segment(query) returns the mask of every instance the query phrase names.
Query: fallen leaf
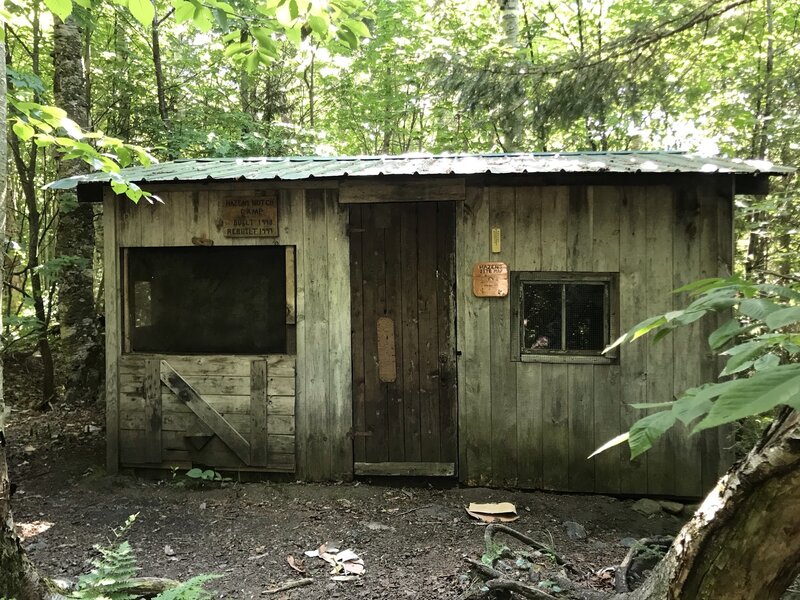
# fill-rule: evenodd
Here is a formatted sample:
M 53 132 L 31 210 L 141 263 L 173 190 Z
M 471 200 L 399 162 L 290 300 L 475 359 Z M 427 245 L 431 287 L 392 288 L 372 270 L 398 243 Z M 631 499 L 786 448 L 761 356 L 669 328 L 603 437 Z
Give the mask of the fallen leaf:
M 165 545 L 164 548 L 164 552 L 166 556 L 174 556 L 175 552 L 170 545 Z
M 291 555 L 287 555 L 287 562 L 292 569 L 300 573 L 305 573 L 304 565 L 303 565 L 302 561 L 297 560 Z
M 344 571 L 355 575 L 359 575 L 363 574 L 365 570 L 365 566 L 363 564 L 355 562 L 345 562 L 343 566 Z
M 350 561 L 359 560 L 360 558 L 356 553 L 349 549 L 347 549 L 342 551 L 335 555 L 335 559 L 340 562 L 345 562 Z
M 500 503 L 484 503 L 486 504 L 471 503 L 465 511 L 472 517 L 487 523 L 504 522 L 512 522 L 518 519 L 516 508 L 512 503 L 506 502 Z

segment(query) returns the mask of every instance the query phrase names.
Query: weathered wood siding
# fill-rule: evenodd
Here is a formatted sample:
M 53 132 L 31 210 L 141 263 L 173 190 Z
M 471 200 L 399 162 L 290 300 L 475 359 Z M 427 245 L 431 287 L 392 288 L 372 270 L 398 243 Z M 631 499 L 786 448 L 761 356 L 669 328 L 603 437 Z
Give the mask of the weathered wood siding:
M 295 357 L 282 355 L 262 356 L 192 356 L 125 354 L 119 358 L 120 463 L 124 466 L 144 465 L 170 467 L 195 463 L 230 469 L 243 469 L 247 468 L 293 472 L 295 467 Z M 159 364 L 162 359 L 167 361 L 226 421 L 250 443 L 252 451 L 266 447 L 266 455 L 245 463 L 216 436 L 201 448 L 194 447 L 187 436 L 211 434 L 186 404 L 177 397 L 160 379 L 161 372 Z M 263 402 L 251 403 L 251 395 L 263 387 L 264 382 L 252 376 L 252 363 L 263 363 L 266 367 L 266 395 Z M 263 415 L 267 415 L 265 429 L 261 423 Z
M 470 288 L 473 263 L 490 260 L 507 262 L 511 271 L 590 271 L 619 273 L 619 308 L 621 332 L 653 314 L 682 305 L 684 298 L 672 295 L 670 291 L 694 279 L 730 273 L 732 255 L 732 180 L 708 177 L 697 187 L 467 187 L 465 204 L 459 208 L 457 241 L 459 370 L 460 479 L 470 484 L 489 484 L 588 492 L 659 494 L 700 496 L 712 485 L 725 461 L 720 433 L 713 431 L 692 438 L 679 431 L 670 434 L 646 455 L 630 462 L 626 448 L 616 448 L 588 461 L 587 457 L 595 448 L 628 428 L 643 413 L 627 407 L 631 402 L 665 402 L 684 389 L 708 380 L 715 375 L 715 365 L 705 343 L 713 324 L 702 322 L 654 344 L 644 341 L 622 349 L 618 364 L 513 362 L 510 338 L 510 297 L 498 299 L 475 298 Z M 502 229 L 502 252 L 491 253 L 491 228 Z
M 150 464 L 156 453 L 145 448 L 156 439 L 149 421 L 160 418 L 163 465 L 187 455 L 185 433 L 193 422 L 166 390 L 152 381 L 148 397 L 145 355 L 123 353 L 121 252 L 127 247 L 189 246 L 202 242 L 216 245 L 293 245 L 296 292 L 294 349 L 289 347 L 289 357 L 228 356 L 194 363 L 191 357 L 160 357 L 182 365 L 193 364 L 197 367 L 182 374 L 232 421 L 235 429 L 247 439 L 253 426 L 268 432 L 265 440 L 250 446 L 257 462 L 266 462 L 263 470 L 296 471 L 299 477 L 315 480 L 348 478 L 352 476 L 350 343 L 350 312 L 347 210 L 338 204 L 336 190 L 291 188 L 278 192 L 279 237 L 269 238 L 227 238 L 223 235 L 221 214 L 222 198 L 252 195 L 254 187 L 189 191 L 183 186 L 177 191 L 155 189 L 164 204 L 133 203 L 105 195 L 106 232 L 107 324 L 107 393 L 109 442 L 108 459 L 110 470 L 120 465 Z M 201 451 L 216 466 L 234 468 L 243 464 L 215 438 Z M 264 378 L 256 359 L 266 360 L 266 391 L 255 383 Z M 281 364 L 282 375 L 270 371 L 270 363 Z M 265 417 L 259 399 L 265 394 L 268 401 Z M 296 375 L 285 374 L 289 364 Z M 116 227 L 110 227 L 112 216 Z

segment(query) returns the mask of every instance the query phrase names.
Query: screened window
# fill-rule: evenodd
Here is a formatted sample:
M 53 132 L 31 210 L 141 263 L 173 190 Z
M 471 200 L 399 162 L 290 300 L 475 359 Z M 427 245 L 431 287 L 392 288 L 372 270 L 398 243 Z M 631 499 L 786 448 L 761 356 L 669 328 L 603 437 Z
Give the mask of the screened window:
M 125 251 L 127 287 L 126 327 L 128 349 L 135 352 L 248 354 L 285 353 L 287 349 L 286 247 L 277 246 L 246 247 L 130 248 Z
M 613 358 L 602 355 L 602 351 L 609 343 L 615 323 L 615 288 L 613 275 L 600 273 L 550 273 L 529 272 L 512 274 L 512 304 L 514 311 L 512 337 L 514 341 L 513 355 L 519 360 L 534 360 L 577 357 L 594 358 L 593 362 L 604 362 Z

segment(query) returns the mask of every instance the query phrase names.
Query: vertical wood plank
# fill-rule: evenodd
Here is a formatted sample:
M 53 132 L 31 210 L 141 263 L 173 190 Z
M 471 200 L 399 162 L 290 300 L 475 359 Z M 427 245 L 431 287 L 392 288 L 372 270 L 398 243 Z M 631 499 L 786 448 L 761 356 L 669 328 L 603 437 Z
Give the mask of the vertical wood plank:
M 190 196 L 188 192 L 171 192 L 164 200 L 164 204 L 156 203 L 157 209 L 153 214 L 153 220 L 152 227 L 157 230 L 160 235 L 160 244 L 155 231 L 151 237 L 155 245 L 167 247 L 179 245 L 192 245 L 191 236 L 186 241 L 181 234 L 183 227 L 183 219 Z
M 546 192 L 546 188 L 536 187 L 518 187 L 515 192 L 515 227 L 514 240 L 515 250 L 513 260 L 513 266 L 515 271 L 537 271 L 542 269 L 542 197 Z
M 420 386 L 419 359 L 418 299 L 417 280 L 418 251 L 417 232 L 417 205 L 412 205 L 401 213 L 400 233 L 401 247 L 402 292 L 401 321 L 400 326 L 402 338 L 402 357 L 401 368 L 403 380 L 404 441 L 406 460 L 410 462 L 417 462 L 421 460 Z
M 305 445 L 307 478 L 313 481 L 329 479 L 331 463 L 329 439 L 328 435 L 330 402 L 329 397 L 328 345 L 329 341 L 328 284 L 329 263 L 325 199 L 323 190 L 305 190 L 304 246 L 305 250 L 305 316 L 306 322 L 305 339 L 305 401 L 304 414 L 299 415 L 306 425 L 305 439 L 299 442 Z
M 518 486 L 526 488 L 542 488 L 542 447 L 544 436 L 542 406 L 543 406 L 542 369 L 548 367 L 539 363 L 516 362 L 516 403 L 518 474 Z M 545 188 L 532 187 L 516 188 L 515 205 L 515 241 L 514 270 L 523 271 L 534 271 L 542 269 L 542 197 Z M 520 323 L 511 323 L 511 327 L 519 327 Z
M 455 296 L 455 219 L 454 204 L 450 202 L 438 202 L 437 207 L 437 262 L 436 266 L 437 282 L 437 328 L 440 371 L 439 384 L 439 401 L 440 461 L 446 463 L 457 463 L 457 408 L 455 334 Z
M 716 178 L 712 184 L 700 188 L 701 248 L 701 277 L 728 277 L 732 272 L 733 253 L 734 245 L 733 198 L 734 194 L 732 176 Z M 717 480 L 733 462 L 733 450 L 732 427 L 727 426 L 704 431 L 701 435 L 702 458 L 701 469 L 702 491 L 706 492 L 714 486 Z M 702 376 L 703 381 L 715 381 L 724 365 L 722 357 L 715 357 L 708 345 L 708 337 L 712 331 L 730 319 L 732 315 L 732 311 L 724 311 L 717 314 L 715 319 L 706 318 L 701 321 L 703 349 L 708 353 Z
M 515 486 L 517 481 L 517 398 L 515 365 L 511 362 L 510 335 L 510 295 L 500 298 L 483 299 L 489 306 L 490 330 L 488 344 L 490 350 L 491 376 L 492 479 L 496 485 Z M 482 235 L 489 242 L 492 228 L 499 228 L 502 235 L 502 249 L 500 253 L 494 253 L 492 259 L 507 263 L 510 269 L 514 270 L 515 242 L 515 189 L 507 187 L 491 187 L 489 193 L 490 208 L 489 227 Z
M 140 211 L 139 216 L 141 223 L 140 245 L 146 247 L 153 247 L 163 245 L 165 226 L 165 221 L 162 221 L 170 211 L 173 200 L 176 192 L 168 193 L 162 195 L 163 203 L 155 202 L 151 204 L 145 201 L 139 202 Z
M 161 464 L 161 458 L 162 416 L 161 395 L 160 360 L 153 358 L 149 358 L 144 361 L 144 416 L 145 436 L 143 449 L 145 462 L 152 464 Z
M 489 255 L 489 214 L 488 189 L 481 187 L 469 187 L 467 191 L 463 211 L 462 228 L 458 236 L 463 240 L 464 253 L 459 272 L 459 283 L 461 292 L 459 303 L 463 310 L 462 328 L 464 337 L 462 354 L 463 398 L 459 413 L 462 425 L 460 432 L 463 448 L 463 459 L 461 467 L 462 480 L 470 484 L 484 484 L 490 481 L 492 472 L 491 397 L 490 362 L 486 350 L 486 341 L 489 337 L 490 325 L 489 306 L 484 299 L 476 298 L 472 293 L 471 273 L 473 263 L 486 259 Z
M 368 435 L 365 439 L 365 458 L 367 462 L 388 462 L 388 448 L 387 444 L 388 432 L 386 414 L 387 410 L 386 387 L 379 380 L 377 357 L 377 318 L 383 314 L 385 305 L 385 266 L 384 235 L 388 220 L 386 208 L 375 205 L 362 207 L 363 249 L 363 319 L 364 328 L 365 428 Z
M 717 204 L 718 213 L 717 220 L 719 224 L 718 231 L 718 277 L 728 277 L 733 273 L 734 265 L 735 232 L 734 201 L 734 176 L 727 176 L 720 184 L 720 198 Z M 717 478 L 723 475 L 733 463 L 735 459 L 733 447 L 733 426 L 727 426 L 718 430 L 718 445 L 720 457 L 720 462 L 717 466 Z M 707 478 L 709 482 L 706 489 L 710 488 L 715 479 L 709 470 Z M 722 370 L 723 361 L 721 356 L 714 374 L 718 373 Z M 719 314 L 720 326 L 730 315 Z
M 540 363 L 517 363 L 516 375 L 517 399 L 517 442 L 518 464 L 518 486 L 525 488 L 533 488 L 537 489 L 542 487 L 543 442 L 545 434 L 543 427 L 542 399 L 545 392 L 542 388 L 542 371 L 545 366 Z
M 107 190 L 104 194 L 104 202 L 115 208 L 116 212 L 116 220 L 111 222 L 115 228 L 115 233 L 118 247 L 129 247 L 141 245 L 141 236 L 142 226 L 141 215 L 143 212 L 143 206 L 147 202 L 135 204 L 123 196 L 117 197 L 112 192 Z M 104 228 L 104 232 L 109 231 Z
M 620 272 L 620 188 L 606 186 L 594 187 L 593 214 L 593 239 L 592 258 L 593 270 L 597 272 Z M 595 445 L 599 446 L 623 432 L 621 424 L 620 369 L 618 365 L 603 365 L 593 366 L 594 392 L 594 435 Z M 603 493 L 620 493 L 620 463 L 622 459 L 621 447 L 617 446 L 608 450 L 593 458 L 595 469 L 595 491 Z M 620 332 L 612 330 L 611 335 L 612 341 Z
M 700 201 L 696 186 L 686 186 L 675 189 L 675 207 L 673 245 L 673 290 L 701 277 L 701 248 L 703 235 L 700 214 Z M 696 322 L 686 327 L 677 328 L 671 336 L 674 350 L 673 383 L 673 397 L 686 389 L 701 384 L 703 363 L 710 362 L 706 351 L 707 345 L 702 333 L 701 323 Z M 673 463 L 675 481 L 674 494 L 689 497 L 702 495 L 700 436 L 688 436 L 688 430 L 681 424 L 677 424 L 669 433 L 674 444 L 675 454 Z M 673 295 L 673 308 L 685 307 L 691 300 L 688 294 Z M 716 238 L 715 234 L 712 239 L 715 246 Z
M 305 203 L 303 190 L 280 190 L 279 195 L 279 217 L 281 234 L 287 243 L 295 246 L 295 273 L 296 323 L 295 328 L 296 350 L 294 375 L 295 381 L 295 395 L 293 413 L 295 417 L 295 471 L 300 478 L 306 476 L 307 453 L 304 443 L 308 425 L 303 418 L 308 409 L 306 393 L 305 369 L 306 359 L 305 284 Z M 210 236 L 216 228 L 209 215 Z
M 599 272 L 618 272 L 620 267 L 620 188 L 608 186 L 595 186 L 593 190 L 592 213 L 592 233 L 593 237 L 592 250 L 592 270 Z
M 294 246 L 285 246 L 285 286 L 286 308 L 286 325 L 292 325 L 296 324 L 296 289 L 295 267 L 296 259 Z
M 541 271 L 563 271 L 567 269 L 567 242 L 566 235 L 567 229 L 570 191 L 568 187 L 549 187 L 543 189 L 542 196 L 541 223 L 541 246 L 542 256 Z
M 362 248 L 364 236 L 362 218 L 362 207 L 358 205 L 350 205 L 350 227 L 351 309 L 352 386 L 353 390 L 353 443 L 354 461 L 366 463 L 365 436 L 366 429 L 365 414 L 365 356 L 363 282 L 363 257 Z
M 251 360 L 250 383 L 250 466 L 263 466 L 267 464 L 268 409 L 267 396 L 268 367 L 266 360 L 262 359 Z
M 419 366 L 420 378 L 420 425 L 421 437 L 420 442 L 421 458 L 422 462 L 439 462 L 440 456 L 439 407 L 439 372 L 437 328 L 437 301 L 436 256 L 438 234 L 435 203 L 419 203 L 417 208 L 418 224 L 418 295 Z
M 594 461 L 587 458 L 594 448 L 593 366 L 570 364 L 568 368 L 568 415 L 569 437 L 569 457 L 568 490 L 573 491 L 593 491 L 595 482 L 594 471 Z M 594 188 L 583 186 L 571 186 L 569 196 L 569 208 L 567 226 L 567 266 L 569 271 L 591 271 L 593 264 L 593 224 Z
M 541 365 L 542 415 L 544 436 L 542 454 L 542 484 L 545 489 L 567 490 L 569 482 L 569 405 L 568 366 L 561 364 L 550 364 L 546 363 Z M 544 188 L 542 195 L 541 229 L 542 271 L 568 271 L 568 225 L 571 203 L 571 188 L 563 187 Z M 579 243 L 575 241 L 571 246 L 576 247 Z
M 404 204 L 394 204 L 387 207 L 388 217 L 388 226 L 384 231 L 384 247 L 386 271 L 386 296 L 385 307 L 382 316 L 390 319 L 394 325 L 394 358 L 395 378 L 393 382 L 384 384 L 387 396 L 387 411 L 386 415 L 387 431 L 387 451 L 389 461 L 405 462 L 404 403 L 403 369 L 396 367 L 403 364 L 402 294 L 403 296 L 402 281 L 401 231 L 402 212 L 410 209 Z
M 570 456 L 569 451 L 569 399 L 568 372 L 569 366 L 565 364 L 543 364 L 541 382 L 543 401 L 543 425 L 545 433 L 542 456 L 542 485 L 543 489 L 562 490 L 569 489 Z
M 620 307 L 620 333 L 625 332 L 648 316 L 646 303 L 648 280 L 646 276 L 646 268 L 648 248 L 646 231 L 647 219 L 647 188 L 637 187 L 620 188 L 620 277 L 619 281 Z M 620 375 L 621 381 L 619 418 L 621 431 L 627 431 L 633 423 L 644 414 L 629 405 L 647 402 L 647 352 L 640 347 L 626 344 L 620 347 Z M 631 461 L 627 446 L 621 449 L 619 466 L 620 480 L 620 492 L 630 494 L 645 494 L 647 490 L 648 452 Z
M 573 186 L 569 188 L 568 217 L 566 230 L 567 234 L 567 266 L 569 271 L 590 271 L 592 267 L 593 255 L 592 249 L 593 243 L 593 187 L 579 186 Z
M 348 247 L 348 213 L 346 207 L 339 205 L 336 190 L 327 190 L 325 194 L 327 230 L 328 278 L 328 292 L 329 336 L 327 341 L 328 363 L 328 399 L 329 407 L 327 429 L 330 451 L 330 476 L 337 480 L 352 480 L 353 468 L 353 446 L 349 435 L 352 430 L 352 387 L 350 335 L 351 325 L 349 252 Z
M 672 309 L 674 210 L 673 189 L 666 187 L 648 187 L 647 216 L 647 259 L 646 263 L 647 291 L 647 315 L 664 314 Z M 667 336 L 657 343 L 645 340 L 647 356 L 647 403 L 669 402 L 673 397 L 673 336 Z M 676 453 L 676 439 L 669 431 L 648 453 L 648 492 L 652 494 L 669 494 L 675 489 L 674 464 Z M 644 348 L 640 347 L 633 350 L 641 352 Z
M 580 492 L 593 492 L 595 488 L 595 461 L 587 458 L 597 447 L 594 437 L 595 418 L 594 407 L 594 383 L 593 378 L 594 366 L 582 364 L 569 364 L 568 369 L 569 403 L 569 434 L 570 438 L 569 449 L 569 490 Z M 602 419 L 605 415 L 597 415 L 597 419 Z
M 109 474 L 117 474 L 119 466 L 119 382 L 118 364 L 120 351 L 120 305 L 122 292 L 120 284 L 119 257 L 117 234 L 117 228 L 122 222 L 118 212 L 118 203 L 122 201 L 118 199 L 107 189 L 104 193 L 103 216 L 104 238 L 104 268 L 105 286 L 104 295 L 106 322 L 105 347 L 106 364 L 105 379 L 106 429 L 106 468 Z
M 620 365 L 594 365 L 593 369 L 594 381 L 594 415 L 595 419 L 594 432 L 594 449 L 622 433 L 622 428 L 620 422 L 620 400 L 621 396 Z M 625 454 L 620 446 L 616 446 L 593 458 L 595 469 L 595 492 L 609 494 L 621 494 L 621 472 L 620 465 L 624 458 Z

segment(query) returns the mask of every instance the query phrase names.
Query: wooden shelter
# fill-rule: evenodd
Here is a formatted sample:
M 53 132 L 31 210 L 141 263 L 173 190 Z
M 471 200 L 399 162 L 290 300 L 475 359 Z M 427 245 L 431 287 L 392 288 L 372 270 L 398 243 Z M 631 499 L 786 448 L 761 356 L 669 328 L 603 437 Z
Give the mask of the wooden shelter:
M 80 201 L 104 202 L 108 469 L 203 466 L 228 471 L 287 472 L 306 480 L 345 480 L 360 475 L 449 476 L 466 483 L 587 492 L 701 496 L 728 463 L 726 441 L 714 430 L 692 438 L 675 431 L 643 457 L 630 462 L 627 450 L 618 448 L 589 460 L 587 455 L 643 415 L 628 404 L 665 402 L 684 389 L 713 378 L 718 369 L 705 341 L 714 324 L 701 322 L 655 344 L 644 341 L 604 356 L 603 347 L 633 324 L 684 302 L 670 291 L 696 279 L 730 274 L 733 248 L 733 195 L 765 192 L 768 176 L 792 171 L 763 162 L 722 160 L 672 152 L 379 157 L 206 159 L 182 160 L 122 172 L 164 202 L 135 204 L 112 193 L 104 174 L 59 181 L 55 187 L 77 186 Z

